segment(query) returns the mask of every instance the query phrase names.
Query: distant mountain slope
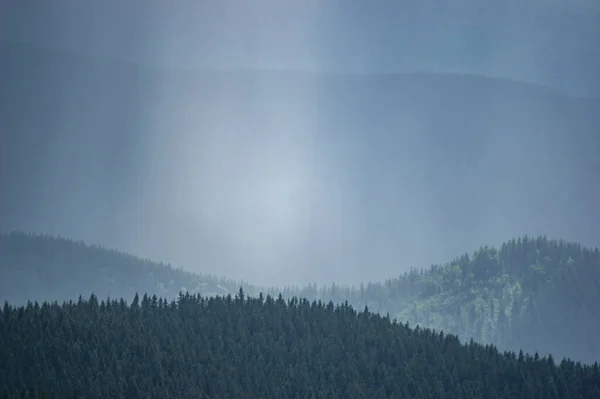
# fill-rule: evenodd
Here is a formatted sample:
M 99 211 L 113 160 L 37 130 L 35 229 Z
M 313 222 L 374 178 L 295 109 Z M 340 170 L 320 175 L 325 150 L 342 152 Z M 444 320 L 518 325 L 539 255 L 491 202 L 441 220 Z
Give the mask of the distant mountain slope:
M 525 233 L 567 237 L 589 246 L 600 240 L 594 214 L 600 201 L 600 190 L 593 184 L 600 170 L 600 100 L 571 97 L 551 89 L 512 80 L 469 75 L 420 73 L 376 74 L 343 74 L 261 70 L 229 71 L 154 68 L 9 43 L 0 43 L 0 178 L 0 231 L 15 230 L 60 234 L 184 266 L 203 265 L 205 272 L 237 277 L 267 285 L 307 283 L 313 280 L 349 283 L 395 275 L 403 267 L 444 262 L 464 250 Z M 288 238 L 263 202 L 277 197 L 282 208 L 298 210 L 301 235 L 281 246 L 279 256 L 259 256 L 272 251 L 274 240 Z M 337 245 L 320 238 L 316 231 L 328 234 L 344 220 Z M 281 193 L 276 179 L 299 183 L 294 193 Z M 343 274 L 325 266 L 334 264 L 351 271 Z M 377 270 L 365 270 L 364 263 L 378 263 Z M 260 248 L 246 235 L 264 244 Z M 432 249 L 426 242 L 440 243 Z
M 164 298 L 173 299 L 182 291 L 210 295 L 224 295 L 235 292 L 244 283 L 195 274 L 154 262 L 100 247 L 88 246 L 83 243 L 55 237 L 15 233 L 0 235 L 0 284 L 0 301 L 8 301 L 15 304 L 24 304 L 28 301 L 55 301 L 74 300 L 81 296 L 86 298 L 93 293 L 100 298 L 132 298 L 137 293 L 147 293 L 159 295 Z
M 31 305 L 24 307 L 4 306 L 0 315 L 0 389 L 5 397 L 25 397 L 32 393 L 55 394 L 59 397 L 114 398 L 344 398 L 457 398 L 589 399 L 600 397 L 600 366 L 585 366 L 567 360 L 557 364 L 552 357 L 525 356 L 521 353 L 499 353 L 494 347 L 475 344 L 462 345 L 454 336 L 406 326 L 369 312 L 358 312 L 346 304 L 339 306 L 295 298 L 286 302 L 282 297 L 248 298 L 241 289 L 235 297 L 207 298 L 185 295 L 172 302 L 154 297 L 135 297 L 130 307 L 122 301 L 102 301 L 93 295 L 76 303 Z
M 530 352 L 551 353 L 557 357 L 568 357 L 591 362 L 600 360 L 600 321 L 598 310 L 600 302 L 600 250 L 583 248 L 579 244 L 562 241 L 553 241 L 544 237 L 532 238 L 524 237 L 509 241 L 498 249 L 485 247 L 470 255 L 465 255 L 443 266 L 434 266 L 426 270 L 415 270 L 381 283 L 368 284 L 357 289 L 333 285 L 319 290 L 314 287 L 302 290 L 287 289 L 283 291 L 286 296 L 296 295 L 320 298 L 337 302 L 348 300 L 355 307 L 369 306 L 374 311 L 386 313 L 410 322 L 456 334 L 463 340 L 474 339 L 479 342 L 496 344 L 501 348 L 515 350 L 522 349 Z
M 340 303 L 347 301 L 356 308 L 364 308 L 409 322 L 455 334 L 465 341 L 471 338 L 483 343 L 493 343 L 504 349 L 551 354 L 558 358 L 566 357 L 589 362 L 600 360 L 600 320 L 597 316 L 597 305 L 600 301 L 600 251 L 583 248 L 578 244 L 551 240 L 541 237 L 535 239 L 524 237 L 504 243 L 499 250 L 484 247 L 470 256 L 465 255 L 446 265 L 419 271 L 412 271 L 382 283 L 371 283 L 355 288 L 340 285 L 269 289 L 210 276 L 201 276 L 116 252 L 56 238 L 14 233 L 0 236 L 0 299 L 23 305 L 29 300 L 34 301 L 75 299 L 81 294 L 84 298 L 95 292 L 99 298 L 132 298 L 135 292 L 153 294 L 172 299 L 182 290 L 205 295 L 226 295 L 243 286 L 247 293 L 256 296 L 261 292 L 275 296 L 281 291 L 285 298 L 302 297 Z

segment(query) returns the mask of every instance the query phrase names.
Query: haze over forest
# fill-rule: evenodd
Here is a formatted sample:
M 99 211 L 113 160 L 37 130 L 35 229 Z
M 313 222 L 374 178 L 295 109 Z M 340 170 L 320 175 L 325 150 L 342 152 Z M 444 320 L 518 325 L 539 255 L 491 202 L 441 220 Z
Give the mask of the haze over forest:
M 476 11 L 469 0 L 442 7 L 441 2 L 411 2 L 401 7 L 390 2 L 367 6 L 362 2 L 302 2 L 280 6 L 250 2 L 230 7 L 223 2 L 201 2 L 167 10 L 165 2 L 125 3 L 98 2 L 92 7 L 68 1 L 59 4 L 8 2 L 0 6 L 0 185 L 0 231 L 18 230 L 66 236 L 168 262 L 196 272 L 212 273 L 265 285 L 305 284 L 313 281 L 347 283 L 382 280 L 411 268 L 441 263 L 481 245 L 498 244 L 522 234 L 567 238 L 591 246 L 598 244 L 600 190 L 597 185 L 600 118 L 600 57 L 594 49 L 599 38 L 598 9 L 592 2 L 504 2 Z
M 600 209 L 600 3 L 596 0 L 375 0 L 245 0 L 19 1 L 0 1 L 0 399 L 15 398 L 402 398 L 600 399 Z

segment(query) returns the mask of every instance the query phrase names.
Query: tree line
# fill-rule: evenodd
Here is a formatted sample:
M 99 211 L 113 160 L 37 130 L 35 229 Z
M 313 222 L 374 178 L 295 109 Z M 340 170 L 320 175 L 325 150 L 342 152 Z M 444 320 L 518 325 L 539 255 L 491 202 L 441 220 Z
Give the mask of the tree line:
M 62 303 L 29 303 L 24 306 L 3 305 L 0 320 L 0 397 L 24 397 L 28 395 L 88 398 L 213 398 L 217 397 L 362 398 L 585 398 L 600 397 L 600 368 L 598 364 L 586 365 L 566 359 L 556 363 L 552 357 L 500 351 L 493 345 L 482 345 L 471 341 L 463 345 L 456 336 L 410 325 L 372 312 L 367 308 L 359 312 L 348 304 L 268 296 L 248 297 L 241 288 L 235 296 L 204 297 L 187 293 L 171 301 L 153 296 L 135 296 L 130 305 L 123 299 L 98 300 L 96 296 Z

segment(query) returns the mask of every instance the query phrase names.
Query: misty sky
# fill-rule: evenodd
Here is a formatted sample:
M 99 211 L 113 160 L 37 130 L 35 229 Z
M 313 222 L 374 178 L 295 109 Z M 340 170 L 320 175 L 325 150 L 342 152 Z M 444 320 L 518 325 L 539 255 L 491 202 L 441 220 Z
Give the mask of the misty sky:
M 600 81 L 591 71 L 600 64 L 587 41 L 570 48 L 567 41 L 556 43 L 558 15 L 564 16 L 560 28 L 568 35 L 572 15 L 558 14 L 552 4 L 533 14 L 534 7 L 439 6 L 440 2 L 425 2 L 400 9 L 397 2 L 321 1 L 279 2 L 178 2 L 176 6 L 163 1 L 131 2 L 15 2 L 0 5 L 0 40 L 28 51 L 43 62 L 20 65 L 22 55 L 0 62 L 7 80 L 0 85 L 5 94 L 0 106 L 3 164 L 1 228 L 56 234 L 116 248 L 191 269 L 264 284 L 302 284 L 310 281 L 352 283 L 387 278 L 408 269 L 446 261 L 484 245 L 495 245 L 521 234 L 543 234 L 598 245 L 597 210 L 591 205 L 600 195 L 592 180 L 599 168 L 593 148 L 586 144 L 600 128 L 597 100 L 579 100 L 548 89 L 522 84 L 421 75 L 417 78 L 386 77 L 377 73 L 426 71 L 471 73 L 528 81 L 573 94 L 597 95 Z M 595 44 L 591 18 L 579 20 L 578 28 Z M 230 73 L 198 72 L 196 68 L 255 71 Z M 303 71 L 299 73 L 267 72 L 276 69 Z M 80 55 L 73 58 L 57 48 Z M 35 43 L 55 50 L 36 49 Z
M 398 2 L 391 0 L 368 2 L 359 0 L 293 1 L 258 0 L 252 1 L 214 0 L 165 2 L 160 0 L 83 2 L 75 0 L 25 2 L 10 0 L 0 4 L 0 37 L 40 43 L 95 54 L 171 66 L 221 68 L 267 68 L 321 71 L 386 72 L 425 70 L 429 71 L 466 72 L 505 77 L 559 86 L 570 92 L 589 95 L 600 93 L 600 57 L 596 47 L 600 36 L 600 8 L 595 1 L 526 0 L 487 1 L 465 0 L 454 2 L 435 0 Z

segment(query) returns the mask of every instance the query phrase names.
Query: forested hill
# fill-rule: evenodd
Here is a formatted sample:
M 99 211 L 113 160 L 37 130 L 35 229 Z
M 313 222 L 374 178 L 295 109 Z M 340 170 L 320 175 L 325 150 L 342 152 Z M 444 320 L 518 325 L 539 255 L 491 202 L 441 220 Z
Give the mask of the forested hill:
M 247 298 L 241 290 L 235 297 L 204 298 L 187 294 L 172 302 L 154 297 L 134 298 L 131 307 L 123 301 L 101 301 L 95 296 L 77 303 L 31 305 L 17 308 L 5 305 L 0 315 L 0 389 L 5 397 L 25 397 L 29 394 L 54 394 L 61 397 L 107 398 L 111 397 L 182 398 L 236 397 L 245 398 L 495 398 L 600 398 L 600 366 L 587 366 L 564 360 L 557 365 L 552 357 L 526 356 L 512 352 L 501 354 L 493 347 L 471 343 L 463 346 L 455 336 L 410 327 L 368 311 L 358 313 L 351 306 L 294 299 L 286 301 L 281 297 Z
M 356 287 L 310 285 L 281 289 L 284 299 L 295 296 L 340 303 L 347 301 L 358 310 L 368 306 L 371 311 L 396 317 L 401 320 L 455 334 L 465 341 L 471 338 L 483 343 L 494 343 L 502 349 L 523 350 L 529 353 L 553 354 L 557 358 L 567 357 L 588 362 L 600 361 L 600 321 L 596 307 L 600 300 L 600 252 L 596 249 L 586 249 L 575 243 L 550 240 L 544 237 L 534 238 L 523 237 L 503 244 L 499 249 L 483 248 L 470 255 L 465 254 L 448 264 L 409 272 L 381 283 L 371 283 Z M 124 254 L 63 239 L 18 233 L 0 235 L 0 301 L 8 300 L 12 304 L 24 304 L 29 300 L 34 301 L 76 299 L 81 294 L 85 299 L 93 292 L 100 298 L 132 298 L 137 293 L 148 293 L 172 299 L 182 290 L 205 295 L 224 295 L 235 292 L 241 285 L 252 296 L 262 292 L 276 295 L 280 290 L 256 287 L 246 283 L 222 279 L 208 275 L 198 275 Z
M 369 306 L 372 310 L 390 314 L 400 319 L 453 333 L 466 340 L 472 338 L 479 342 L 496 344 L 501 348 L 516 350 L 521 348 L 529 352 L 551 353 L 559 358 L 565 356 L 589 362 L 600 360 L 600 320 L 598 309 L 600 302 L 600 252 L 596 249 L 581 248 L 580 244 L 550 240 L 544 237 L 532 238 L 524 237 L 504 243 L 500 248 L 481 248 L 472 255 L 466 254 L 446 265 L 432 267 L 426 270 L 414 270 L 382 283 L 368 284 L 357 289 L 333 285 L 326 288 L 285 289 L 284 296 L 298 295 L 336 301 L 346 300 L 358 307 Z
M 137 293 L 148 293 L 175 299 L 181 290 L 199 293 L 207 296 L 234 293 L 242 285 L 252 292 L 257 291 L 251 285 L 241 282 L 187 272 L 182 269 L 140 258 L 120 252 L 71 240 L 44 235 L 37 235 L 14 232 L 0 235 L 0 273 L 3 277 L 0 281 L 0 302 L 8 301 L 12 304 L 24 304 L 28 301 L 59 301 L 77 299 L 80 295 L 87 298 L 92 292 L 101 298 L 132 298 Z

